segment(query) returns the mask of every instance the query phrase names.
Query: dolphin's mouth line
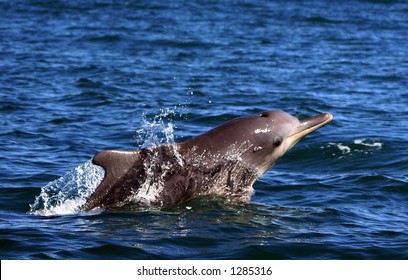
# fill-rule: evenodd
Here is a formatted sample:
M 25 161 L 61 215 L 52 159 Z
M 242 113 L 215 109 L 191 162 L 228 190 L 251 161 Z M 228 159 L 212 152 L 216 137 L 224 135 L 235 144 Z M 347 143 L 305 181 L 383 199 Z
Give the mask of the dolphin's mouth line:
M 328 123 L 333 120 L 333 116 L 329 113 L 325 113 L 312 117 L 300 120 L 300 124 L 293 128 L 288 137 L 296 139 L 299 139 L 308 134 L 327 124 Z

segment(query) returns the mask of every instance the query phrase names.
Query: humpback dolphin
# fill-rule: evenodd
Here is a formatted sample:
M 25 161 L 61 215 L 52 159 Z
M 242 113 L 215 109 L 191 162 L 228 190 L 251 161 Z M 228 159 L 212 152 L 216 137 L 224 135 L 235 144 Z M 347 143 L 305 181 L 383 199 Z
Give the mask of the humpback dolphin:
M 92 162 L 104 168 L 105 172 L 104 179 L 87 200 L 82 208 L 86 211 L 96 208 L 117 208 L 128 204 L 151 205 L 161 206 L 180 203 L 199 195 L 215 195 L 222 196 L 233 202 L 249 202 L 253 191 L 253 183 L 264 173 L 286 152 L 305 136 L 328 123 L 334 118 L 331 114 L 325 113 L 312 117 L 300 120 L 282 111 L 268 111 L 255 115 L 245 116 L 231 120 L 203 134 L 179 143 L 172 143 L 149 147 L 133 151 L 105 150 L 95 155 Z

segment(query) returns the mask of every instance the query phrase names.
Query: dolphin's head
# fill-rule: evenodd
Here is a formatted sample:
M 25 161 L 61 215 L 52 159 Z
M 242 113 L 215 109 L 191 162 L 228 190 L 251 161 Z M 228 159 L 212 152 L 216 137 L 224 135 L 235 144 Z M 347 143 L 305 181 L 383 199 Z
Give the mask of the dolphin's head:
M 241 156 L 245 161 L 256 167 L 262 173 L 266 172 L 283 155 L 305 136 L 331 121 L 333 117 L 330 113 L 325 113 L 312 117 L 300 120 L 282 111 L 267 111 L 252 117 L 251 121 L 250 129 L 246 135 L 247 139 L 252 147 Z
M 333 117 L 330 113 L 324 113 L 307 119 L 299 120 L 289 114 L 282 111 L 268 111 L 255 115 L 245 116 L 231 120 L 213 129 L 206 133 L 183 142 L 179 146 L 179 151 L 194 150 L 196 154 L 209 156 L 210 162 L 216 162 L 221 158 L 226 156 L 237 155 L 244 162 L 257 169 L 262 174 L 275 164 L 275 162 L 300 140 L 306 135 L 312 132 L 331 121 Z

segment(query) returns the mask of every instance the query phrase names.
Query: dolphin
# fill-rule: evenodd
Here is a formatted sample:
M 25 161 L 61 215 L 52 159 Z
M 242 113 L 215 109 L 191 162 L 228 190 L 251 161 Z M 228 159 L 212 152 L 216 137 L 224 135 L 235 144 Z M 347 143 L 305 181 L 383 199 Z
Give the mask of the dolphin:
M 82 207 L 85 212 L 97 208 L 117 208 L 130 204 L 160 206 L 181 203 L 197 196 L 204 195 L 214 195 L 221 196 L 232 202 L 238 202 L 249 203 L 253 192 L 253 184 L 257 179 L 276 163 L 276 161 L 305 136 L 330 122 L 334 117 L 329 113 L 325 113 L 312 117 L 299 120 L 286 112 L 273 110 L 233 119 L 203 134 L 179 143 L 168 143 L 131 151 L 105 150 L 95 155 L 92 160 L 93 164 L 103 167 L 105 171 L 103 180 L 90 196 Z

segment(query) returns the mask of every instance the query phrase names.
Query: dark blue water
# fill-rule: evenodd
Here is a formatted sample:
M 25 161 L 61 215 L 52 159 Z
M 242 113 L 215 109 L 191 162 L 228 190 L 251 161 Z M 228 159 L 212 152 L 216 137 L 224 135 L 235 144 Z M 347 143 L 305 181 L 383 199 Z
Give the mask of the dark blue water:
M 342 259 L 408 259 L 408 4 L 404 1 L 226 1 L 0 1 L 0 255 L 2 259 Z M 101 175 L 88 163 L 95 153 L 105 149 L 135 149 L 153 143 L 179 141 L 201 133 L 229 119 L 270 109 L 284 110 L 300 118 L 327 111 L 335 116 L 334 121 L 301 141 L 253 186 L 256 191 L 249 205 L 233 204 L 216 197 L 197 198 L 184 204 L 160 209 L 128 209 L 82 213 L 74 210 Z

